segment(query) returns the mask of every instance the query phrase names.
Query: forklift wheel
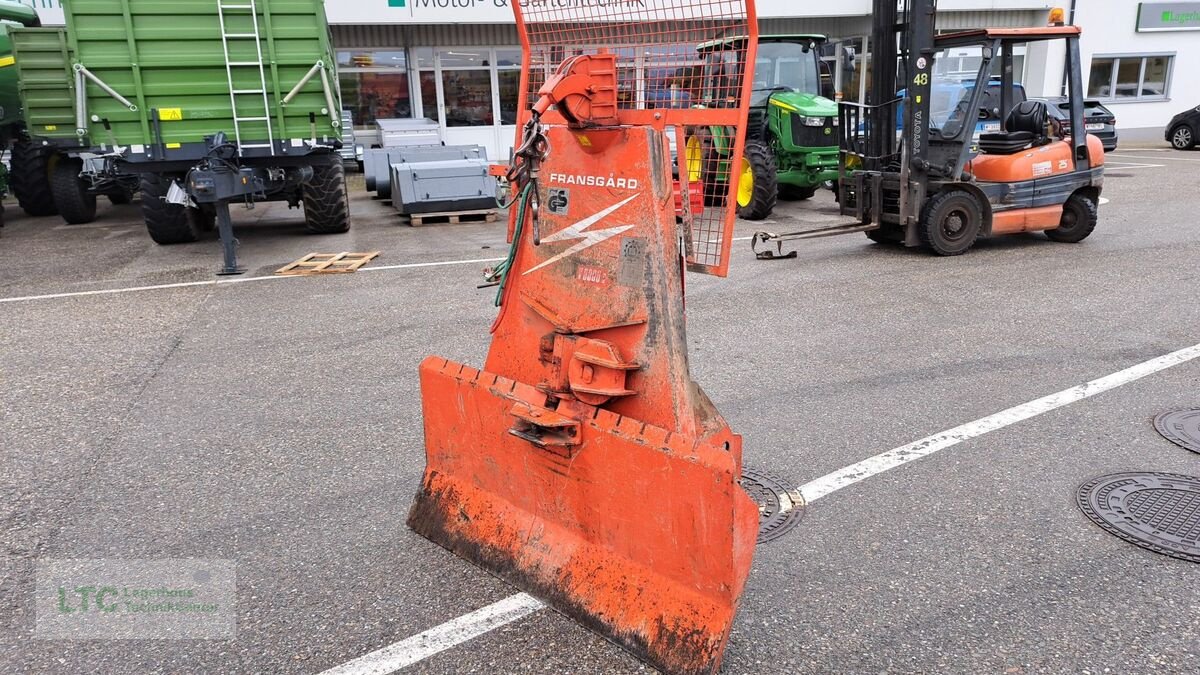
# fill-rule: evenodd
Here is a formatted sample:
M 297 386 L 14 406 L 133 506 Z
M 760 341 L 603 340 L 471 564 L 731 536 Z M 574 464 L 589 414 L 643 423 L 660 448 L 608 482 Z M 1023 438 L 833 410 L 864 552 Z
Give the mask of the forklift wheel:
M 1095 198 L 1089 195 L 1077 192 L 1071 196 L 1064 205 L 1063 213 L 1059 228 L 1046 231 L 1046 236 L 1053 241 L 1065 243 L 1077 243 L 1087 238 L 1093 231 L 1097 224 L 1098 218 L 1098 207 Z
M 976 197 L 970 193 L 960 190 L 949 190 L 933 196 L 925 207 L 920 225 L 918 229 L 922 242 L 938 255 L 947 256 L 961 255 L 973 246 L 982 230 L 983 211 Z

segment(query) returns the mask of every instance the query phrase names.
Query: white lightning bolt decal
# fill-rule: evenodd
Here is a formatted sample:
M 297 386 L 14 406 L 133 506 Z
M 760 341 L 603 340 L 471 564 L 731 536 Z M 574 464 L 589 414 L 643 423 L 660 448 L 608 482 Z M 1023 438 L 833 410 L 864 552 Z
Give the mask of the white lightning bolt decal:
M 585 230 L 640 196 L 640 192 L 600 212 L 586 218 L 554 234 L 542 239 L 542 244 L 576 240 L 582 240 L 555 256 L 526 271 L 526 275 L 603 242 L 628 230 L 633 229 L 634 225 L 626 225 L 588 232 L 583 232 Z

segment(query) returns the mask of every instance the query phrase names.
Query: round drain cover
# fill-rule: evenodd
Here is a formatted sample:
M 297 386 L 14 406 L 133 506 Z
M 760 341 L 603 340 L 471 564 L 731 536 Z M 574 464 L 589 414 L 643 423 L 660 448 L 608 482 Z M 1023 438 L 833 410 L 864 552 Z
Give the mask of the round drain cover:
M 788 483 L 768 473 L 744 466 L 741 486 L 759 506 L 760 522 L 757 543 L 761 544 L 776 540 L 791 531 L 800 521 L 803 515 L 805 504 L 803 497 L 793 483 Z
M 1161 554 L 1200 563 L 1200 478 L 1177 474 L 1136 472 L 1115 474 L 1094 479 L 1079 488 L 1078 504 L 1084 514 L 1108 532 L 1138 546 Z
M 1184 448 L 1194 452 L 1200 453 L 1200 409 L 1169 412 L 1158 415 L 1154 421 L 1155 428 L 1167 439 Z

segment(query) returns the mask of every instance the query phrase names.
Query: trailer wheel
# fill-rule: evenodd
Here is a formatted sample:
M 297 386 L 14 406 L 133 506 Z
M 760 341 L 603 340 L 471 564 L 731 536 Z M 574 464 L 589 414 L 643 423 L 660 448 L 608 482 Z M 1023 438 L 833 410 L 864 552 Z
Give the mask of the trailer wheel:
M 936 195 L 926 204 L 918 230 L 923 243 L 938 255 L 947 256 L 961 255 L 972 247 L 980 235 L 983 219 L 983 210 L 977 198 L 970 193 L 960 190 L 949 190 Z
M 68 224 L 86 224 L 94 221 L 96 216 L 97 202 L 96 196 L 90 193 L 86 181 L 80 177 L 84 164 L 79 158 L 60 157 L 56 163 L 51 174 L 51 188 L 59 213 Z
M 172 176 L 148 173 L 141 175 L 140 184 L 142 213 L 151 239 L 157 244 L 166 245 L 195 242 L 199 239 L 201 229 L 198 223 L 189 216 L 189 209 L 184 206 L 167 202 L 165 198 L 172 183 Z
M 738 216 L 746 220 L 761 220 L 769 216 L 776 206 L 779 194 L 779 186 L 777 180 L 777 164 L 773 153 L 769 147 L 758 141 L 748 141 L 745 147 L 740 170 L 736 172 Z
M 345 171 L 340 161 L 333 164 L 313 166 L 314 177 L 303 186 L 303 198 L 306 229 L 311 233 L 318 234 L 346 233 L 350 228 L 349 205 L 349 196 L 345 178 Z
M 817 193 L 817 187 L 805 187 L 788 184 L 779 184 L 779 198 L 791 201 L 801 201 L 811 199 Z
M 1094 197 L 1085 193 L 1077 192 L 1071 196 L 1064 205 L 1063 213 L 1059 228 L 1045 232 L 1046 236 L 1053 241 L 1064 243 L 1078 243 L 1087 238 L 1094 230 L 1098 221 L 1098 206 Z
M 10 186 L 22 209 L 31 217 L 40 217 L 58 215 L 59 211 L 55 203 L 50 179 L 52 167 L 57 163 L 58 155 L 52 148 L 35 144 L 28 141 L 18 141 L 13 146 L 11 158 Z
M 110 193 L 106 195 L 112 205 L 129 205 L 132 201 L 132 196 L 128 191 L 121 190 L 121 191 Z

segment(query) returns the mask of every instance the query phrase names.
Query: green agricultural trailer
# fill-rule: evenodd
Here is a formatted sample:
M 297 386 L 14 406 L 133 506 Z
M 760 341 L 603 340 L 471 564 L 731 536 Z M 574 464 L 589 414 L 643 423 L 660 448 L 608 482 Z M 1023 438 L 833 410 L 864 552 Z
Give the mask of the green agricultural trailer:
M 32 216 L 54 215 L 57 211 L 50 193 L 48 175 L 44 158 L 45 154 L 37 144 L 31 143 L 23 123 L 18 86 L 19 81 L 13 49 L 11 35 L 24 27 L 40 27 L 40 20 L 35 10 L 28 5 L 14 1 L 0 0 L 0 153 L 10 153 L 8 158 L 11 171 L 0 163 L 0 199 L 12 192 L 23 209 Z M 3 225 L 3 205 L 0 201 L 0 225 Z
M 72 0 L 63 4 L 67 20 L 65 38 L 55 43 L 52 31 L 29 31 L 29 45 L 18 39 L 22 67 L 40 66 L 47 80 L 57 58 L 59 73 L 67 73 L 70 95 L 64 99 L 31 84 L 24 89 L 26 120 L 34 139 L 56 149 L 57 157 L 53 182 L 60 210 L 94 211 L 96 194 L 106 194 L 136 177 L 147 228 L 157 244 L 195 242 L 204 230 L 217 226 L 225 253 L 221 274 L 239 274 L 229 204 L 284 200 L 293 208 L 303 207 L 307 230 L 319 234 L 345 232 L 350 228 L 348 198 L 341 158 L 341 105 L 323 0 Z
M 755 221 L 770 216 L 779 198 L 795 200 L 810 199 L 824 182 L 838 178 L 837 103 L 821 95 L 820 47 L 827 41 L 823 34 L 760 35 L 746 142 L 741 167 L 729 167 L 733 130 L 716 127 L 691 129 L 685 152 L 690 181 L 703 183 L 709 203 L 719 198 L 711 187 L 726 184 L 731 170 L 738 175 L 738 216 Z M 733 36 L 698 46 L 704 62 L 703 87 L 706 91 L 721 90 L 721 82 L 738 74 L 727 71 L 738 63 L 734 55 L 744 50 L 745 36 Z M 706 95 L 700 97 L 706 105 L 725 105 Z

